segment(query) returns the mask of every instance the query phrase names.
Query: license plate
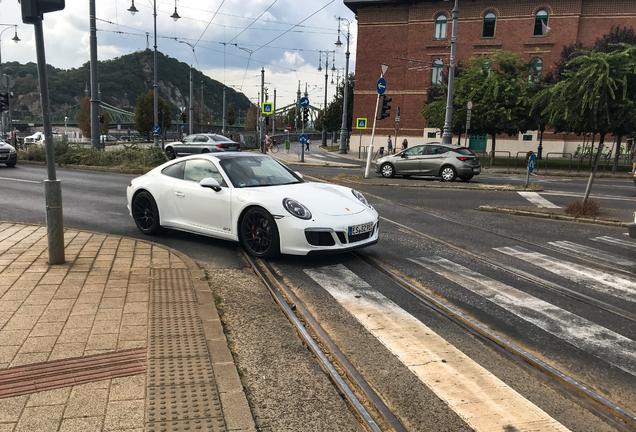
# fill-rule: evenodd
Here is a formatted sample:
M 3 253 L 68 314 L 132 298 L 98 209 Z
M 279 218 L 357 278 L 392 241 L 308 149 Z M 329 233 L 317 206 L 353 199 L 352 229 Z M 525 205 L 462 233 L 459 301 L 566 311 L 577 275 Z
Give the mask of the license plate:
M 0 160 L 8 159 L 10 157 L 7 155 L 1 155 L 0 153 Z
M 229 149 L 233 150 L 237 148 L 235 146 L 231 146 L 230 145 Z
M 478 173 L 480 172 L 480 168 L 473 168 L 473 173 Z
M 349 227 L 349 236 L 360 234 L 368 232 L 372 230 L 374 225 L 372 221 L 368 223 L 362 224 Z

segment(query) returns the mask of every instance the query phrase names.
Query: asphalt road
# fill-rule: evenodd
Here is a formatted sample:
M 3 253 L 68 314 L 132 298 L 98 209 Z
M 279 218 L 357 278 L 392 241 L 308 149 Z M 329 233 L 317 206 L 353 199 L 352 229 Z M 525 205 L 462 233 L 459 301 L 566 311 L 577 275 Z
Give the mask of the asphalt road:
M 510 216 L 475 211 L 478 205 L 533 206 L 519 193 L 356 185 L 383 217 L 380 242 L 362 252 L 395 269 L 424 289 L 631 412 L 636 411 L 636 359 L 632 345 L 636 339 L 636 322 L 598 306 L 601 302 L 630 316 L 636 315 L 636 242 L 625 236 L 625 229 Z M 65 226 L 154 241 L 184 252 L 209 271 L 225 299 L 230 329 L 238 347 L 239 366 L 249 372 L 244 376 L 258 424 L 269 424 L 273 430 L 296 427 L 304 421 L 329 423 L 329 412 L 342 412 L 316 370 L 306 382 L 291 378 L 311 368 L 311 360 L 299 354 L 300 345 L 283 321 L 272 318 L 276 312 L 270 298 L 254 288 L 259 283 L 247 277 L 237 244 L 171 231 L 150 238 L 139 233 L 126 210 L 125 189 L 133 176 L 58 169 L 58 178 L 62 181 Z M 336 270 L 346 272 L 395 304 L 569 429 L 602 431 L 616 429 L 549 380 L 435 312 L 353 254 L 318 257 L 280 257 L 271 261 L 311 312 L 409 430 L 471 430 L 467 422 L 412 371 L 329 291 L 319 276 Z M 21 165 L 14 169 L 0 168 L 0 181 L 3 186 L 0 220 L 45 224 L 42 180 L 46 177 L 45 167 Z M 598 180 L 593 193 L 603 196 L 602 204 L 629 215 L 635 206 L 636 189 L 625 180 Z M 543 197 L 558 205 L 567 205 L 584 186 L 586 179 L 545 179 Z M 544 281 L 588 298 L 588 302 L 503 270 L 494 263 L 523 272 L 536 281 Z M 478 175 L 478 181 L 505 183 L 517 182 L 522 176 Z M 305 175 L 338 175 L 344 170 L 295 167 Z M 303 402 L 316 399 L 313 415 L 292 395 L 303 393 Z M 286 386 L 288 397 L 271 398 L 271 386 Z M 336 430 L 349 430 L 351 420 L 341 413 Z M 268 339 L 274 347 L 264 359 L 262 346 Z M 263 385 L 261 376 L 276 377 L 275 384 Z M 293 412 L 296 420 L 284 420 L 279 413 Z M 304 393 L 307 387 L 316 386 L 316 393 Z M 607 243 L 612 239 L 625 245 Z

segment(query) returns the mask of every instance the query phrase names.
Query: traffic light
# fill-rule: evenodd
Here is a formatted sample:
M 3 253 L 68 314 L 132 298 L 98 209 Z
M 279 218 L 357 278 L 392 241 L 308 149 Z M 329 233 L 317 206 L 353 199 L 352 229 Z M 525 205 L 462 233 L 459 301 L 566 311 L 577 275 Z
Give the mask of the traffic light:
M 309 110 L 308 108 L 304 108 L 303 111 L 303 122 L 307 123 L 309 120 Z
M 29 24 L 34 24 L 43 19 L 43 14 L 45 13 L 62 10 L 65 8 L 65 0 L 21 0 L 21 9 L 23 22 Z
M 0 93 L 0 113 L 9 109 L 9 94 L 8 92 L 6 93 Z
M 184 125 L 187 121 L 187 115 L 185 112 L 181 114 L 181 119 L 183 124 L 184 122 Z
M 389 117 L 389 113 L 388 112 L 391 108 L 391 106 L 387 104 L 392 101 L 392 98 L 388 97 L 389 96 L 382 95 L 381 106 L 381 111 L 378 116 L 376 120 L 381 120 L 387 117 Z
M 99 117 L 100 124 L 101 122 L 103 125 L 104 121 L 104 117 L 105 116 L 101 115 Z

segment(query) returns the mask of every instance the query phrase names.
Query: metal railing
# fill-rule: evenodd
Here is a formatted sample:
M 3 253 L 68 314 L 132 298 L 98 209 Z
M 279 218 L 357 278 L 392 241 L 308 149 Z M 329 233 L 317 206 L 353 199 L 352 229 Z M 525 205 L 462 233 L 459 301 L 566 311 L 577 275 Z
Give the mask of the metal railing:
M 545 161 L 544 170 L 546 173 L 548 170 L 548 160 L 550 155 L 553 154 L 551 155 L 557 154 L 563 156 L 561 157 L 565 157 L 565 155 L 569 155 L 569 163 L 568 172 L 571 172 L 571 168 L 573 155 L 571 153 L 559 152 L 548 152 L 545 157 Z
M 481 159 L 481 165 L 484 169 L 486 167 L 485 164 L 485 160 L 488 160 L 489 162 L 489 158 L 487 158 L 488 154 L 486 151 L 472 150 L 475 155 L 479 158 Z M 490 163 L 488 166 L 489 169 L 490 165 Z M 480 154 L 481 154 L 481 156 L 477 155 Z
M 508 159 L 507 170 L 509 173 L 510 169 L 510 164 L 511 156 L 511 152 L 507 151 L 491 151 L 489 155 L 489 156 L 492 155 L 493 157 L 492 159 L 494 160 L 496 156 L 497 153 L 503 153 L 508 155 Z M 490 165 L 489 163 L 489 167 L 490 169 Z
M 359 159 L 366 158 L 366 154 L 368 153 L 368 146 L 360 146 L 359 148 L 358 157 Z
M 514 170 L 516 171 L 518 167 L 518 162 L 519 158 L 517 157 L 521 154 L 524 154 L 524 164 L 525 162 L 525 155 L 530 151 L 520 151 L 516 153 L 515 166 Z

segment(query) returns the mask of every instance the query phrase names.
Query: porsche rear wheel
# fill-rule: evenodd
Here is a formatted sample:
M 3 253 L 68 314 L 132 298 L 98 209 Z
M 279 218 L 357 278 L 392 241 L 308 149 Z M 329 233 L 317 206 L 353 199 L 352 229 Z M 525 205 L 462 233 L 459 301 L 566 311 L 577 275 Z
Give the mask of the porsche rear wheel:
M 133 198 L 132 209 L 133 217 L 138 228 L 144 234 L 150 235 L 158 233 L 160 230 L 159 212 L 155 201 L 151 194 L 145 191 L 141 191 Z
M 252 208 L 246 212 L 241 221 L 239 232 L 241 244 L 246 249 L 249 254 L 259 258 L 268 258 L 276 255 L 280 252 L 279 237 L 277 226 L 272 216 L 265 210 L 261 208 Z
M 172 160 L 176 158 L 176 155 L 174 149 L 170 147 L 167 147 L 165 151 L 166 155 L 169 160 Z

